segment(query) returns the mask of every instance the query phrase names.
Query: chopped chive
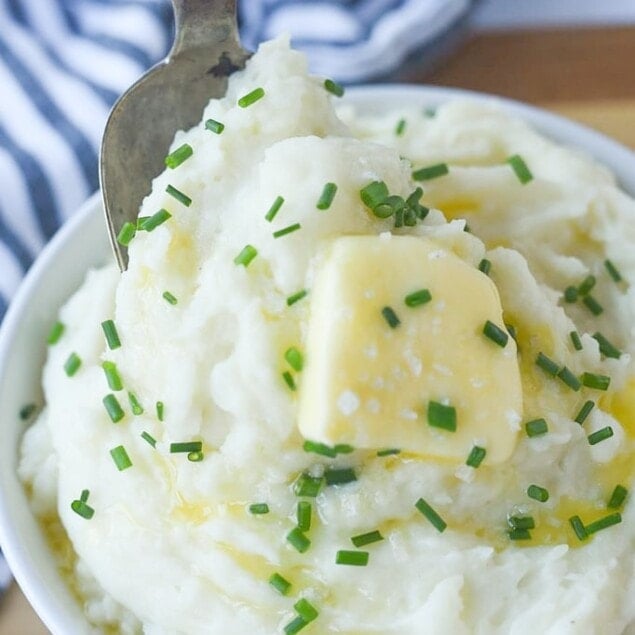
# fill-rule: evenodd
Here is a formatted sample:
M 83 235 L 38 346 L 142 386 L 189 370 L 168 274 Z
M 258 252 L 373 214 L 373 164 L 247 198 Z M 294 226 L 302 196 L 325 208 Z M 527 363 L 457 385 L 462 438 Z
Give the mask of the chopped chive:
M 484 324 L 483 330 L 483 334 L 492 341 L 503 349 L 506 345 L 509 338 L 508 334 L 495 324 L 488 320 Z
M 490 260 L 484 258 L 480 262 L 478 266 L 478 269 L 482 272 L 488 276 L 491 270 L 491 261 L 488 261 Z
M 588 295 L 583 298 L 583 302 L 587 308 L 591 311 L 592 314 L 596 316 L 601 314 L 604 310 L 601 304 L 591 295 Z
M 331 205 L 337 191 L 337 184 L 330 182 L 325 185 L 318 201 L 316 205 L 317 209 L 321 210 L 325 210 L 329 209 Z
M 287 297 L 286 302 L 287 306 L 291 306 L 296 303 L 303 299 L 303 298 L 307 296 L 308 292 L 305 288 L 304 290 L 299 291 L 292 295 Z
M 391 448 L 385 448 L 387 449 L 378 450 L 376 454 L 379 457 L 383 457 L 388 456 L 397 455 L 401 453 L 401 449 Z
M 466 461 L 466 465 L 474 468 L 478 468 L 482 462 L 486 455 L 486 449 L 475 445 L 470 452 Z
M 94 516 L 95 510 L 84 501 L 80 499 L 81 500 L 75 500 L 71 502 L 71 509 L 77 514 L 83 518 L 89 520 Z
M 415 506 L 420 513 L 425 516 L 428 521 L 441 533 L 446 529 L 447 525 L 432 507 L 421 497 L 415 504 Z
M 315 477 L 303 472 L 294 483 L 294 493 L 298 496 L 315 498 L 318 494 L 322 486 L 323 481 L 323 477 Z
M 622 276 L 619 271 L 611 261 L 608 259 L 604 261 L 605 267 L 613 281 L 617 283 L 621 282 L 623 280 Z
M 306 440 L 303 445 L 304 451 L 313 453 L 331 458 L 335 458 L 337 454 L 336 450 L 332 447 L 322 443 Z
M 578 287 L 578 291 L 579 295 L 584 296 L 588 294 L 592 290 L 596 283 L 596 278 L 592 275 L 588 275 L 582 282 Z
M 204 453 L 201 451 L 192 451 L 187 454 L 187 457 L 188 461 L 193 462 L 201 462 L 204 458 Z
M 20 419 L 23 421 L 29 420 L 36 412 L 38 407 L 35 403 L 30 403 L 25 405 L 20 409 L 19 414 Z
M 571 331 L 569 335 L 572 342 L 573 346 L 576 351 L 579 351 L 583 349 L 583 346 L 579 335 L 577 331 Z
M 515 326 L 505 323 L 505 327 L 509 334 L 516 343 L 517 341 L 517 331 L 515 327 Z
M 434 401 L 429 401 L 427 409 L 427 423 L 431 426 L 453 432 L 456 431 L 457 422 L 456 419 L 456 410 L 453 406 L 447 405 Z
M 56 321 L 52 326 L 48 334 L 47 339 L 47 344 L 52 345 L 56 344 L 59 341 L 63 334 L 65 329 L 65 325 L 60 321 Z
M 178 442 L 170 444 L 170 453 L 181 453 L 202 452 L 202 441 L 192 441 L 190 442 Z
M 395 135 L 400 136 L 402 136 L 405 130 L 406 126 L 406 120 L 402 118 L 397 123 L 395 129 Z
M 314 620 L 318 617 L 319 613 L 307 599 L 302 598 L 294 604 L 294 608 L 300 617 L 308 623 Z
M 326 79 L 324 82 L 324 86 L 327 91 L 338 97 L 342 97 L 345 91 L 344 87 L 338 83 L 330 79 Z
M 337 485 L 344 485 L 357 480 L 357 477 L 353 468 L 331 468 L 324 471 L 325 482 L 328 486 Z
M 535 519 L 531 516 L 510 516 L 508 519 L 509 526 L 513 529 L 523 529 L 527 530 L 535 528 Z
M 113 320 L 106 320 L 101 324 L 106 340 L 108 347 L 112 350 L 119 348 L 121 344 L 117 330 Z
M 256 248 L 248 244 L 241 251 L 234 259 L 234 263 L 237 265 L 242 265 L 246 267 L 250 264 L 252 260 L 256 257 L 258 253 Z
M 272 233 L 273 237 L 276 239 L 287 235 L 301 229 L 301 223 L 295 223 L 291 225 L 276 231 Z
M 132 466 L 132 463 L 127 452 L 124 447 L 121 445 L 110 450 L 111 456 L 118 470 L 122 471 Z
M 294 347 L 290 347 L 284 352 L 284 357 L 287 362 L 294 370 L 298 372 L 302 371 L 304 362 L 302 353 L 298 349 Z
M 211 118 L 205 121 L 205 128 L 210 131 L 216 134 L 221 134 L 224 130 L 226 126 L 222 123 Z
M 530 421 L 525 424 L 525 428 L 527 436 L 531 438 L 545 434 L 548 430 L 548 424 L 544 418 L 538 418 Z
M 311 542 L 309 538 L 297 527 L 296 527 L 288 533 L 286 539 L 299 553 L 304 553 L 310 548 Z
M 619 359 L 621 356 L 621 351 L 616 347 L 606 338 L 599 332 L 595 332 L 592 336 L 598 343 L 600 352 L 606 357 L 610 358 Z
M 295 635 L 303 629 L 303 628 L 309 624 L 301 617 L 297 615 L 292 621 L 285 625 L 284 630 L 285 635 Z
M 400 217 L 398 214 L 397 218 L 402 220 L 396 222 L 400 227 L 403 222 L 403 210 L 393 208 L 393 206 L 386 202 L 384 202 L 371 209 L 372 210 L 373 215 L 381 219 L 386 219 L 395 214 L 400 213 L 401 215 Z
M 161 422 L 163 422 L 164 418 L 164 403 L 161 401 L 157 401 L 156 404 L 156 409 L 157 419 Z
M 105 361 L 101 364 L 104 371 L 109 388 L 114 391 L 119 391 L 123 389 L 123 383 L 117 369 L 116 364 L 110 361 Z
M 618 484 L 615 487 L 612 493 L 607 506 L 611 509 L 616 509 L 620 508 L 623 504 L 628 494 L 628 490 L 623 486 Z
M 335 564 L 353 566 L 367 566 L 369 559 L 369 552 L 365 551 L 339 550 L 336 554 Z
M 102 400 L 106 410 L 109 416 L 113 423 L 119 422 L 124 416 L 124 412 L 119 403 L 119 402 L 114 394 L 108 394 Z
M 569 518 L 569 522 L 579 540 L 582 541 L 588 538 L 588 534 L 579 516 L 575 515 Z
M 185 206 L 188 207 L 192 204 L 192 199 L 173 186 L 169 184 L 166 189 L 166 192 L 174 198 Z
M 550 376 L 555 377 L 558 373 L 560 369 L 559 365 L 541 352 L 539 352 L 535 361 L 536 365 L 538 366 Z
M 124 246 L 128 246 L 134 237 L 136 233 L 137 229 L 135 224 L 130 222 L 125 222 L 121 228 L 117 236 L 117 242 Z
M 513 528 L 507 532 L 509 539 L 514 541 L 519 540 L 530 540 L 531 536 L 530 531 L 526 529 Z
M 156 448 L 156 444 L 157 442 L 155 438 L 147 432 L 143 431 L 140 436 L 150 445 L 154 448 Z
M 609 376 L 597 374 L 596 373 L 584 372 L 581 377 L 582 384 L 587 387 L 594 389 L 605 391 L 607 390 L 610 384 L 611 379 Z
M 253 515 L 264 515 L 269 513 L 270 511 L 269 507 L 267 503 L 256 503 L 249 505 L 249 512 Z
M 74 376 L 79 369 L 82 363 L 81 358 L 73 351 L 69 356 L 64 364 L 64 370 L 67 376 L 70 377 Z
M 297 504 L 297 526 L 302 532 L 309 531 L 311 527 L 312 515 L 312 506 L 310 502 L 306 501 L 299 501 Z
M 604 517 L 585 526 L 586 533 L 590 535 L 597 532 L 620 523 L 622 522 L 622 517 L 619 512 L 615 512 Z
M 276 198 L 267 212 L 265 216 L 265 220 L 269 222 L 273 221 L 278 212 L 283 204 L 285 200 L 282 196 L 277 196 Z
M 381 181 L 373 181 L 360 190 L 360 196 L 363 203 L 371 209 L 374 209 L 381 204 L 388 198 L 389 194 L 388 188 L 385 182 Z
M 287 595 L 292 586 L 291 583 L 278 573 L 273 573 L 270 577 L 268 581 L 270 585 L 274 587 L 281 595 Z
M 289 390 L 294 391 L 296 391 L 297 387 L 295 381 L 293 377 L 289 371 L 285 371 L 282 373 L 282 377 Z
M 528 497 L 533 499 L 539 502 L 546 502 L 549 498 L 549 494 L 548 490 L 538 485 L 533 484 L 528 487 L 527 492 Z
M 511 166 L 518 179 L 520 183 L 524 185 L 532 180 L 533 176 L 531 172 L 523 159 L 518 155 L 513 155 L 507 159 L 507 163 Z
M 336 444 L 333 449 L 334 449 L 337 454 L 349 454 L 353 452 L 354 452 L 355 448 L 352 446 L 348 444 Z
M 151 232 L 166 221 L 171 218 L 171 214 L 165 209 L 163 208 L 145 220 L 141 228 L 145 231 Z
M 179 166 L 193 154 L 193 149 L 189 144 L 185 143 L 179 147 L 171 153 L 165 157 L 165 164 L 168 168 L 173 169 Z
M 578 289 L 574 286 L 569 286 L 565 288 L 564 294 L 564 298 L 565 302 L 570 303 L 575 303 L 578 298 Z
M 582 385 L 579 379 L 575 375 L 568 367 L 564 366 L 560 370 L 557 375 L 560 380 L 572 390 L 576 392 L 579 391 Z
M 144 410 L 138 399 L 135 394 L 129 391 L 128 394 L 129 403 L 131 408 L 132 414 L 136 416 L 143 414 Z
M 428 303 L 432 298 L 430 291 L 427 289 L 421 289 L 405 296 L 404 303 L 405 301 L 406 306 L 413 308 Z
M 240 108 L 245 108 L 250 106 L 259 100 L 265 95 L 265 91 L 262 87 L 258 87 L 253 90 L 239 99 L 238 99 L 237 103 Z
M 136 227 L 136 231 L 143 231 L 144 227 L 144 223 L 151 217 L 148 216 L 140 216 L 137 218 Z
M 592 400 L 587 400 L 583 405 L 574 420 L 578 424 L 582 425 L 587 418 L 590 413 L 593 409 L 595 404 Z
M 351 537 L 351 541 L 356 548 L 358 548 L 384 540 L 384 538 L 378 529 L 367 533 L 366 533 Z
M 437 164 L 421 168 L 412 172 L 412 178 L 416 181 L 421 181 L 433 179 L 445 175 L 449 173 L 449 169 L 446 163 Z
M 165 291 L 162 295 L 163 299 L 164 299 L 170 304 L 174 306 L 178 303 L 178 299 L 170 292 L 169 291 Z
M 394 329 L 398 327 L 401 322 L 393 309 L 388 306 L 382 307 L 381 313 L 390 328 Z
M 613 436 L 614 432 L 611 426 L 607 426 L 602 428 L 591 434 L 587 437 L 590 445 L 594 445 L 603 441 Z
M 86 503 L 90 495 L 90 491 L 87 489 L 83 489 L 80 495 L 80 501 Z

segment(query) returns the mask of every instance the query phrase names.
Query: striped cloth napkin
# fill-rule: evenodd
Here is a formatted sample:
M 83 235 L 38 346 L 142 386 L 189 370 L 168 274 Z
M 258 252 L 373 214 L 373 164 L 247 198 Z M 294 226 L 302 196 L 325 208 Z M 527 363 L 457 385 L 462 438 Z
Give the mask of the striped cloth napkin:
M 118 96 L 152 65 L 166 55 L 172 41 L 173 17 L 169 0 L 0 0 L 0 324 L 11 298 L 32 261 L 57 229 L 98 186 L 98 152 L 107 113 Z M 313 72 L 345 82 L 358 82 L 390 73 L 407 57 L 433 43 L 463 17 L 473 0 L 238 0 L 241 38 L 246 48 L 254 50 L 260 42 L 283 32 L 291 34 L 294 47 L 307 51 Z M 0 555 L 0 590 L 9 574 Z

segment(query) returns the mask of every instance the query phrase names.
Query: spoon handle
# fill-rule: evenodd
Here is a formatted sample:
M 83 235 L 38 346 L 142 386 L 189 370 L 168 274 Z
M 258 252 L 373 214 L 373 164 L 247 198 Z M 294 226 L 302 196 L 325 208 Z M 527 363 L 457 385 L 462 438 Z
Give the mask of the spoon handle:
M 170 58 L 192 52 L 205 47 L 211 42 L 226 43 L 228 55 L 241 51 L 237 25 L 236 0 L 172 0 L 175 16 L 176 31 L 174 44 L 170 53 Z

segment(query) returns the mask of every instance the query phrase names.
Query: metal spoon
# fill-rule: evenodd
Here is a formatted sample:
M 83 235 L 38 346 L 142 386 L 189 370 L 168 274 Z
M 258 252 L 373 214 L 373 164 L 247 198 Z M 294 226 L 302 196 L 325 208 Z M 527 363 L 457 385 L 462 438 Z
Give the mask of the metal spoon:
M 108 118 L 102 142 L 100 161 L 100 182 L 110 240 L 121 271 L 127 269 L 128 257 L 127 248 L 116 240 L 125 221 L 135 222 L 143 199 L 151 191 L 151 182 L 164 168 L 164 160 L 176 130 L 189 128 L 199 122 L 204 107 L 210 99 L 223 96 L 226 92 L 227 78 L 232 72 L 243 67 L 249 55 L 240 45 L 237 27 L 235 0 L 172 0 L 175 14 L 176 29 L 175 42 L 167 58 L 142 76 L 115 104 Z

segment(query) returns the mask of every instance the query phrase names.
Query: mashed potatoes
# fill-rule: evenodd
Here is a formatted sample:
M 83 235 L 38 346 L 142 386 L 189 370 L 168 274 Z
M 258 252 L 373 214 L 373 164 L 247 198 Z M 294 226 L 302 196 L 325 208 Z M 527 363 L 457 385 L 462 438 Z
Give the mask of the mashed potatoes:
M 388 116 L 365 117 L 343 108 L 339 118 L 323 82 L 307 76 L 304 58 L 281 42 L 266 43 L 244 71 L 232 77 L 226 98 L 209 103 L 200 126 L 176 136 L 173 151 L 188 143 L 193 155 L 157 178 L 140 214 L 155 219 L 131 240 L 129 271 L 122 275 L 112 266 L 92 272 L 59 314 L 65 333 L 51 349 L 43 377 L 47 408 L 25 436 L 19 473 L 31 489 L 34 508 L 53 532 L 58 514 L 74 550 L 62 560 L 90 620 L 98 627 L 125 633 L 172 634 L 297 632 L 362 634 L 623 633 L 635 619 L 633 556 L 635 507 L 613 495 L 616 486 L 631 487 L 635 400 L 633 367 L 635 296 L 628 282 L 635 279 L 635 202 L 617 188 L 612 175 L 585 156 L 552 143 L 492 103 L 447 103 L 431 114 L 399 103 Z M 306 444 L 297 422 L 298 402 L 316 387 L 303 382 L 312 312 L 312 287 L 336 238 L 361 235 L 393 240 L 406 235 L 435 243 L 440 251 L 487 272 L 497 289 L 504 322 L 499 329 L 515 337 L 523 410 L 510 416 L 503 433 L 515 435 L 512 457 L 499 463 L 463 458 L 442 460 L 382 445 Z M 376 181 L 405 202 L 420 184 L 424 191 L 415 215 L 399 228 L 399 214 L 382 218 L 360 199 L 360 191 Z M 112 319 L 121 345 L 108 346 L 100 323 Z M 427 426 L 424 400 L 408 414 L 411 426 Z M 315 208 L 328 182 L 338 187 L 327 209 Z M 265 95 L 245 108 L 236 102 L 259 87 Z M 225 124 L 221 135 L 204 126 L 209 119 Z M 340 405 L 346 412 L 360 395 L 345 395 Z M 494 394 L 510 389 L 504 376 Z M 276 212 L 270 211 L 278 196 L 285 200 Z M 475 307 L 466 301 L 463 311 L 468 318 Z M 165 192 L 169 184 L 188 198 Z M 82 362 L 66 366 L 73 352 Z M 325 348 L 345 344 L 324 339 Z

